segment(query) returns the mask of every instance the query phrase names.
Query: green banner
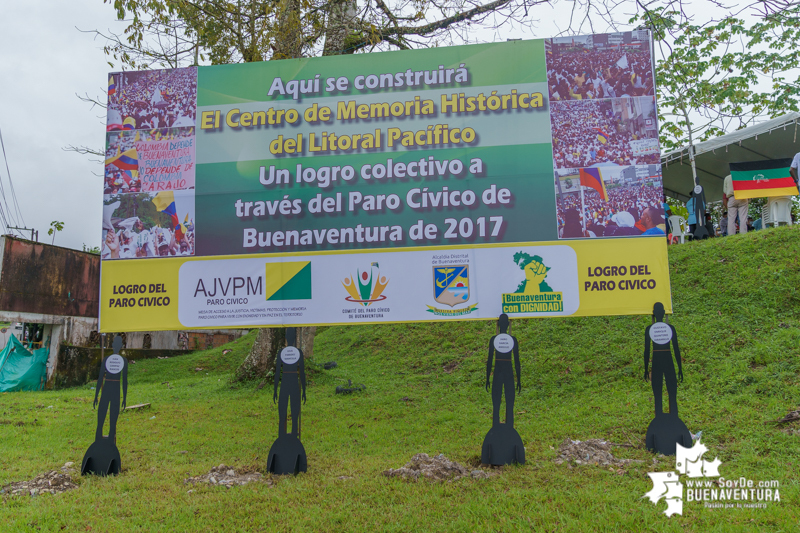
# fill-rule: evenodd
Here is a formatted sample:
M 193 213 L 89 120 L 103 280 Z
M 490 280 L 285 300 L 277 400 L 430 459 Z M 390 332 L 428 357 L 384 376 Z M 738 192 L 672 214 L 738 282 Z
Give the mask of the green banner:
M 557 239 L 550 126 L 543 41 L 520 42 L 415 51 L 204 68 L 198 71 L 196 208 L 198 212 L 196 255 L 422 246 Z

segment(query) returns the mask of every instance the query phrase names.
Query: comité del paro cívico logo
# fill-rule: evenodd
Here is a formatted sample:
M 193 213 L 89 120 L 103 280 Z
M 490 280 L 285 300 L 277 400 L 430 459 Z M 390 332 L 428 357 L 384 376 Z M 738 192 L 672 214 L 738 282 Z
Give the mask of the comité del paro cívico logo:
M 342 283 L 348 294 L 345 298 L 348 301 L 361 304 L 366 307 L 372 304 L 386 299 L 387 297 L 383 293 L 389 281 L 387 277 L 381 275 L 379 264 L 373 261 L 368 269 L 363 271 L 357 270 L 355 276 L 351 275 L 345 278 Z

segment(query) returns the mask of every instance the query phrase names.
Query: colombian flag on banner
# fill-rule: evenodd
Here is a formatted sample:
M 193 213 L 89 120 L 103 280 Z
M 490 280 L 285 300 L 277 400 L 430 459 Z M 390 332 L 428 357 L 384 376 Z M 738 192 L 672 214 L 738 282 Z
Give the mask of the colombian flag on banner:
M 798 194 L 798 189 L 789 171 L 792 159 L 780 159 L 738 163 L 730 163 L 730 168 L 735 199 L 746 199 L 759 197 L 789 196 Z
M 608 201 L 608 196 L 602 177 L 601 173 L 599 168 L 583 168 L 579 170 L 580 185 L 591 188 L 598 192 L 604 201 Z
M 594 128 L 594 129 L 597 133 L 597 140 L 603 144 L 605 144 L 608 142 L 609 138 L 608 134 L 607 134 L 602 130 L 598 128 Z
M 106 160 L 106 165 L 113 165 L 122 170 L 134 170 L 138 172 L 138 155 L 136 149 L 133 148 Z
M 161 191 L 152 200 L 157 210 L 166 214 L 170 217 L 171 227 L 175 232 L 176 240 L 180 240 L 183 236 L 185 232 L 183 226 L 180 222 L 177 213 L 173 191 Z
M 113 76 L 110 76 L 109 80 L 108 89 L 108 96 L 110 96 L 114 95 L 116 91 L 116 87 Z
M 130 183 L 134 178 L 138 178 L 138 171 L 136 170 L 125 170 L 123 173 L 123 179 L 124 179 L 126 183 L 131 184 Z

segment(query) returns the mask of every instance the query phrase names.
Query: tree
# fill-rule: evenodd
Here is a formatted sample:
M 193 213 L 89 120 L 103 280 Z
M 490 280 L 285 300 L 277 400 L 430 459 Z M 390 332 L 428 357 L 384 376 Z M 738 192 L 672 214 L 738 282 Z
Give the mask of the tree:
M 123 34 L 96 32 L 107 40 L 106 53 L 121 64 L 133 68 L 165 67 L 170 68 L 201 61 L 217 64 L 291 58 L 319 54 L 334 55 L 381 49 L 405 49 L 467 41 L 464 31 L 483 27 L 496 28 L 506 25 L 531 27 L 533 21 L 528 12 L 537 5 L 548 4 L 552 0 L 497 0 L 486 2 L 475 0 L 448 0 L 431 4 L 422 0 L 401 0 L 390 6 L 383 0 L 358 5 L 355 0 L 239 0 L 235 2 L 223 0 L 103 0 L 114 5 L 118 18 L 128 23 Z
M 48 235 L 54 236 L 53 237 L 51 244 L 54 244 L 55 234 L 63 230 L 64 226 L 64 222 L 57 221 L 53 221 L 50 223 L 50 227 L 48 231 Z
M 798 109 L 800 78 L 793 81 L 786 78 L 800 63 L 800 48 L 797 44 L 800 33 L 800 6 L 795 4 L 786 9 L 766 13 L 756 22 L 748 26 L 745 21 L 734 16 L 726 16 L 720 20 L 698 25 L 681 18 L 681 13 L 663 8 L 648 10 L 630 21 L 642 23 L 653 30 L 655 41 L 662 56 L 656 63 L 661 147 L 668 150 L 690 145 L 690 162 L 694 171 L 694 144 L 751 125 L 766 116 L 770 118 Z

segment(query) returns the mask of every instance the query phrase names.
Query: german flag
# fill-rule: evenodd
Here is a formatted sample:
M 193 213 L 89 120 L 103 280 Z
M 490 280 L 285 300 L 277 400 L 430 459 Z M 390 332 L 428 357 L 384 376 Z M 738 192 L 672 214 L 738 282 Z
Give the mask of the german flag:
M 761 197 L 789 196 L 798 194 L 798 188 L 790 174 L 791 158 L 738 163 L 730 163 L 730 169 L 735 199 L 745 199 Z

